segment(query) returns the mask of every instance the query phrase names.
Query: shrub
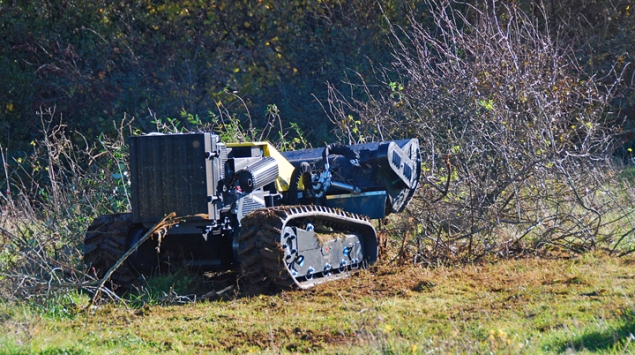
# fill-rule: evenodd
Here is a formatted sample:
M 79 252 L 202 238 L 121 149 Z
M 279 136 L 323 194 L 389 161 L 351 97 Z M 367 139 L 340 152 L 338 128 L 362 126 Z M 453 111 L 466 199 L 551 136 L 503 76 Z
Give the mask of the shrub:
M 615 118 L 607 108 L 621 81 L 621 72 L 612 71 L 611 85 L 604 85 L 578 65 L 572 51 L 550 33 L 545 16 L 532 18 L 515 6 L 496 2 L 457 10 L 458 1 L 430 0 L 428 4 L 433 25 L 429 27 L 412 19 L 408 28 L 392 27 L 394 60 L 391 67 L 378 71 L 382 92 L 374 95 L 372 85 L 367 82 L 350 84 L 363 89 L 365 96 L 350 98 L 331 87 L 329 102 L 331 120 L 339 126 L 340 136 L 352 142 L 407 136 L 420 138 L 423 149 L 424 181 L 416 202 L 410 207 L 411 218 L 399 232 L 409 231 L 417 260 L 432 262 L 442 258 L 462 258 L 471 261 L 487 255 L 507 255 L 556 249 L 574 253 L 604 247 L 615 247 L 616 238 L 625 231 L 614 222 L 632 221 L 631 211 L 622 207 L 624 200 L 632 207 L 632 199 L 615 182 L 616 171 L 612 156 L 615 145 Z
M 82 249 L 84 231 L 96 215 L 129 210 L 127 167 L 127 146 L 124 141 L 124 134 L 130 127 L 124 124 L 118 127 L 119 136 L 113 139 L 102 136 L 93 144 L 84 139 L 85 146 L 73 144 L 64 125 L 54 125 L 55 109 L 38 112 L 44 134 L 42 139 L 32 141 L 32 151 L 25 156 L 16 158 L 13 162 L 7 161 L 3 150 L 3 168 L 7 183 L 1 195 L 0 232 L 0 280 L 0 297 L 6 300 L 27 299 L 39 302 L 65 293 L 68 288 L 88 277 L 84 272 Z

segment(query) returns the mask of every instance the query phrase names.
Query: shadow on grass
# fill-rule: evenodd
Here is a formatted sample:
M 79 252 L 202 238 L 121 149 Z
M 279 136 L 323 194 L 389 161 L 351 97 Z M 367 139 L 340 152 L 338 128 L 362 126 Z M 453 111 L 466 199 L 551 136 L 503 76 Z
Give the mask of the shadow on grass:
M 238 292 L 237 271 L 230 271 L 211 273 L 206 273 L 186 268 L 182 268 L 173 272 L 141 278 L 144 282 L 137 282 L 126 290 L 121 296 L 128 301 L 130 306 L 137 307 L 159 304 L 168 305 L 189 304 L 195 301 L 207 300 L 212 301 L 237 299 L 242 295 Z
M 584 349 L 591 352 L 599 352 L 603 353 L 607 351 L 622 351 L 635 350 L 635 310 L 628 310 L 624 312 L 615 325 L 610 326 L 607 330 L 600 331 L 584 332 L 580 335 L 573 336 L 568 340 L 561 343 L 557 348 L 562 353 L 572 350 L 578 351 Z

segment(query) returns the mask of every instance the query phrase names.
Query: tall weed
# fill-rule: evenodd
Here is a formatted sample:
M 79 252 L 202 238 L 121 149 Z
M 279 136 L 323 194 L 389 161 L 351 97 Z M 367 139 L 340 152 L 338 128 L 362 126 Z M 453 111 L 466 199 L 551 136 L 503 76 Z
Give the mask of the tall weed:
M 101 135 L 93 142 L 80 135 L 70 138 L 74 133 L 68 132 L 64 124 L 54 125 L 55 108 L 38 112 L 42 127 L 43 138 L 31 142 L 32 150 L 11 160 L 3 153 L 3 167 L 5 178 L 5 192 L 2 196 L 0 219 L 0 280 L 0 297 L 6 300 L 28 299 L 39 303 L 63 295 L 71 288 L 90 277 L 85 271 L 81 252 L 85 229 L 96 215 L 129 210 L 127 148 L 123 138 L 131 131 L 130 120 L 125 120 L 117 127 L 118 137 L 111 138 Z

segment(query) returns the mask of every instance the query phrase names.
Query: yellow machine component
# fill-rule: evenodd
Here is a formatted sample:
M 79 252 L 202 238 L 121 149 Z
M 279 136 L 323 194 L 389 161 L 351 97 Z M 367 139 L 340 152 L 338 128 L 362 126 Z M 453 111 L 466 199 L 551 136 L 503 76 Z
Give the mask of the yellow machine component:
M 276 182 L 276 189 L 280 192 L 284 192 L 288 190 L 292 175 L 295 168 L 275 147 L 268 142 L 246 142 L 242 143 L 227 143 L 226 146 L 230 148 L 235 147 L 259 147 L 263 152 L 264 156 L 273 158 L 277 161 L 279 173 Z

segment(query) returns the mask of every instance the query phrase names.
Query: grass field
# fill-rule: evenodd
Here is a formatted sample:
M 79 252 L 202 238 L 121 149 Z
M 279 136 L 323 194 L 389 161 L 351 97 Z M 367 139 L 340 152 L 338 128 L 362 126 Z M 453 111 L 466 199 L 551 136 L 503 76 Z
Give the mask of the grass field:
M 345 280 L 317 287 L 311 290 L 249 297 L 236 293 L 229 298 L 178 305 L 144 305 L 132 306 L 105 304 L 86 312 L 80 310 L 88 304 L 88 296 L 71 297 L 45 309 L 5 303 L 0 305 L 0 354 L 66 354 L 237 353 L 444 354 L 451 353 L 474 354 L 490 353 L 511 354 L 560 353 L 635 353 L 635 259 L 587 255 L 576 259 L 529 259 L 502 261 L 471 266 L 426 268 L 381 265 Z

